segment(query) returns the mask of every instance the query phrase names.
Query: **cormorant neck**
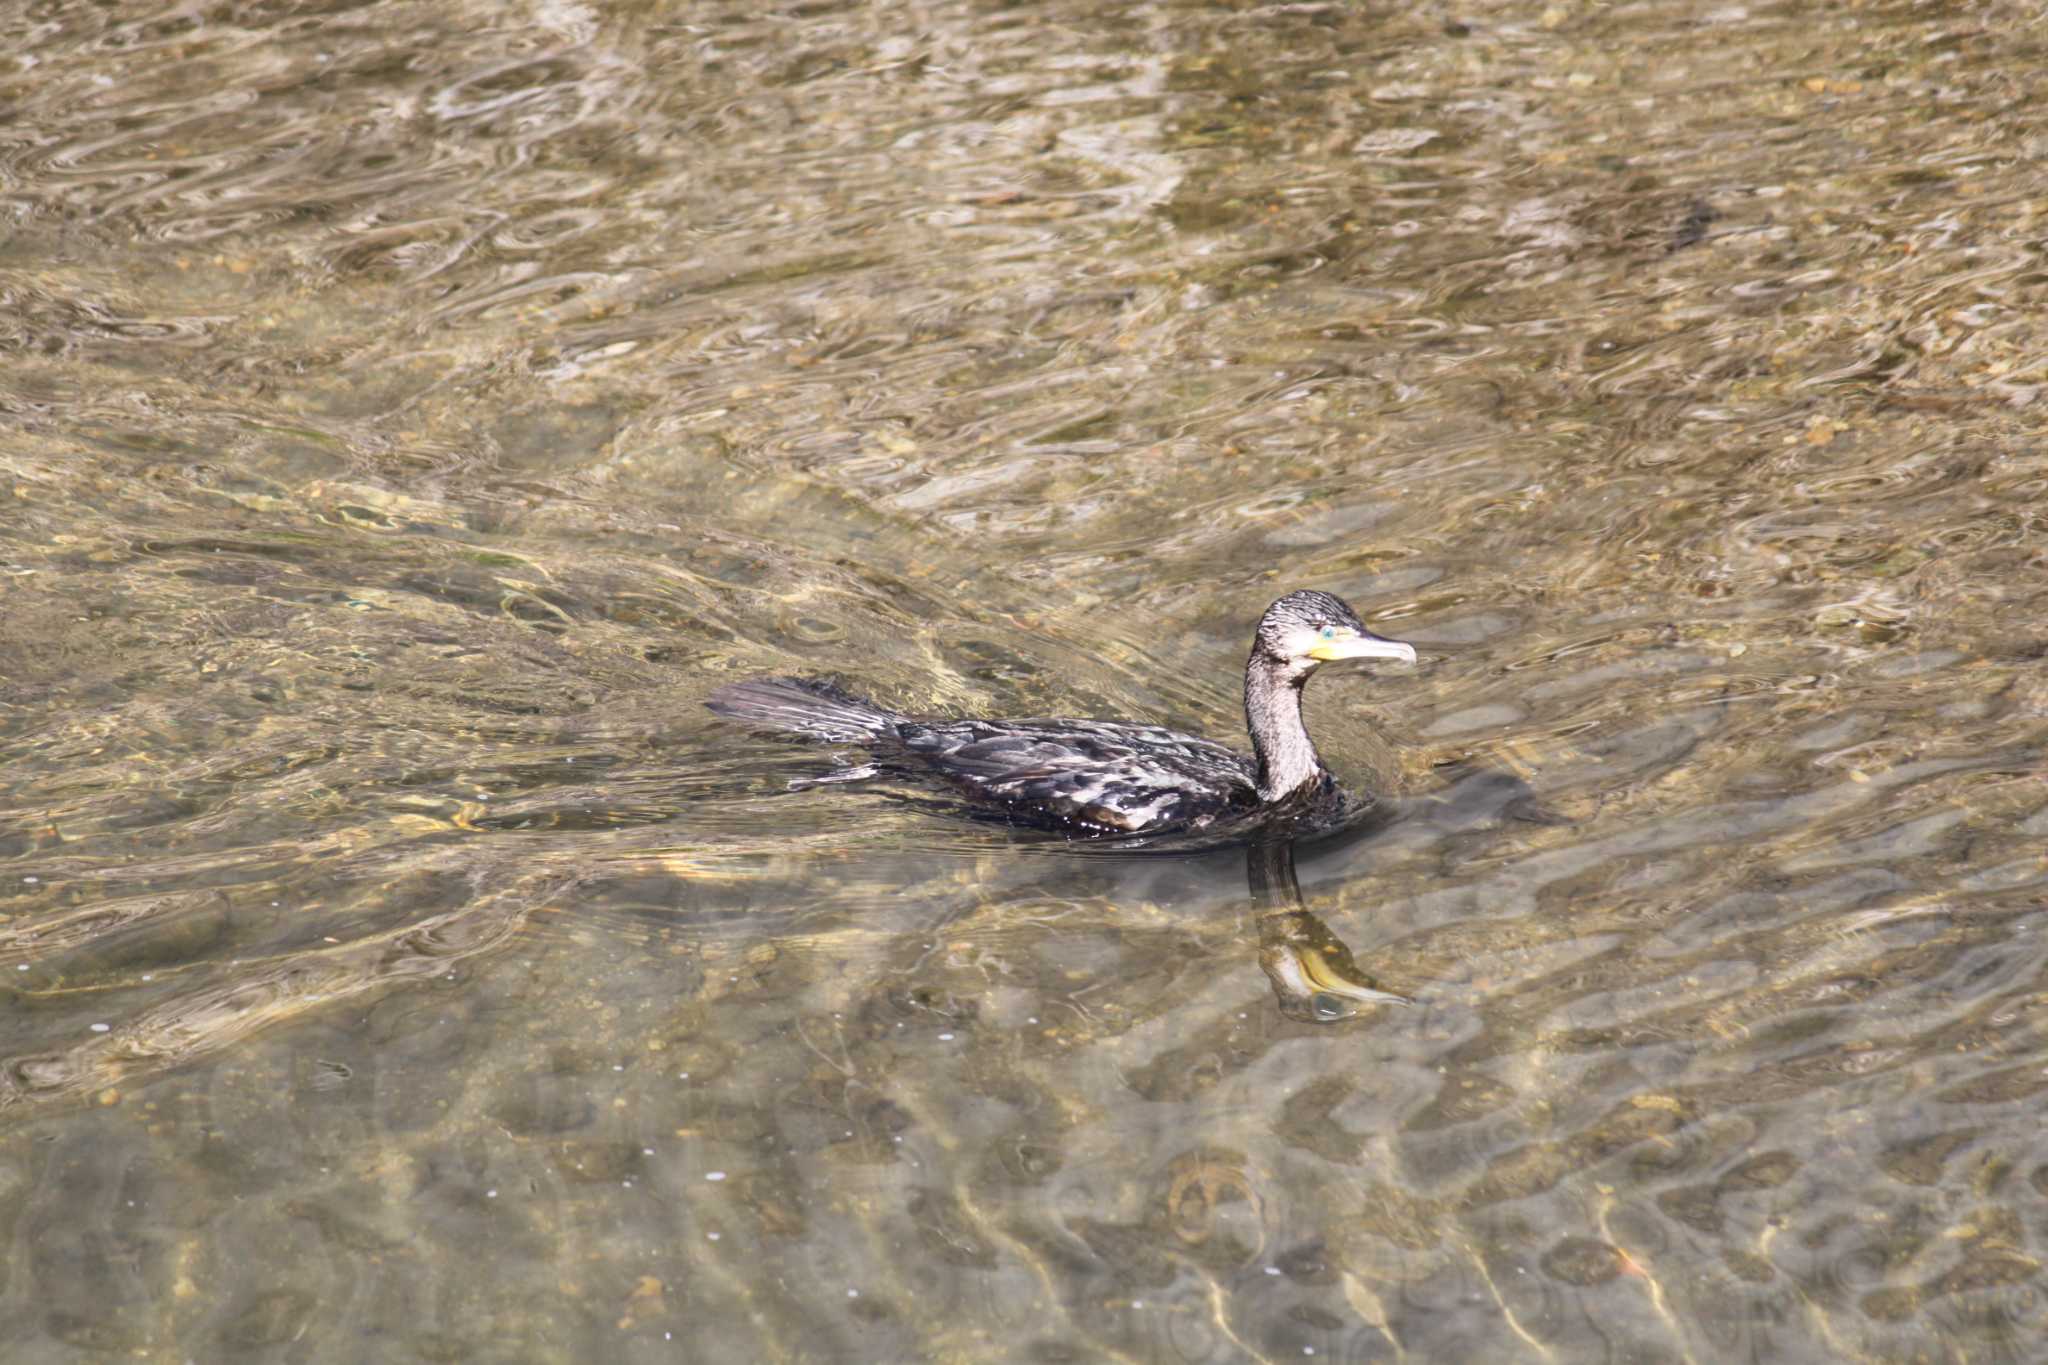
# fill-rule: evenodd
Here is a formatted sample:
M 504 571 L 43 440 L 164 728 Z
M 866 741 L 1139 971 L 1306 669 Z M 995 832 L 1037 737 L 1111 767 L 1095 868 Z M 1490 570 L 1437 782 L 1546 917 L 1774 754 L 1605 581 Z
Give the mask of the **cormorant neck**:
M 1245 704 L 1247 724 L 1256 757 L 1259 797 L 1264 803 L 1276 802 L 1326 774 L 1301 718 L 1302 692 L 1309 670 L 1293 671 L 1288 665 L 1255 648 L 1246 667 Z

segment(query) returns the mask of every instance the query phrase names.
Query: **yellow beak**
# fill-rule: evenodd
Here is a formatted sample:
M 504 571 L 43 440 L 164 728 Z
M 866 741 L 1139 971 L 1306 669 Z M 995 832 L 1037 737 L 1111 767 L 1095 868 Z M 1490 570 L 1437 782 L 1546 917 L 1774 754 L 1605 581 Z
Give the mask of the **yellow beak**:
M 1321 663 L 1349 659 L 1372 659 L 1398 661 L 1412 664 L 1416 662 L 1416 653 L 1411 645 L 1379 637 L 1366 632 L 1341 629 L 1335 637 L 1318 642 L 1307 654 Z

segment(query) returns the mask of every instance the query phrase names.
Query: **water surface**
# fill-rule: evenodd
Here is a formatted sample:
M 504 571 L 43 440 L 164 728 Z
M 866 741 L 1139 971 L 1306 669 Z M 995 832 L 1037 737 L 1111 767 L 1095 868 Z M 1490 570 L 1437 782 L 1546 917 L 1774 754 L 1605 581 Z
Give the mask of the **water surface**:
M 2045 1335 L 2048 725 L 2044 30 L 2027 4 L 1000 5 L 13 6 L 0 91 L 0 1346 L 9 1360 L 2024 1360 Z M 1423 665 L 1319 679 L 1310 718 L 1334 767 L 1390 794 L 1382 826 L 1299 857 L 1300 907 L 1255 904 L 1241 857 L 1074 858 L 861 786 L 802 787 L 831 757 L 734 730 L 698 704 L 717 684 L 760 671 L 832 672 L 907 710 L 1143 717 L 1234 740 L 1242 654 L 1263 605 L 1300 585 L 1337 591 Z M 1274 989 L 1283 941 L 1416 1001 L 1319 1020 Z

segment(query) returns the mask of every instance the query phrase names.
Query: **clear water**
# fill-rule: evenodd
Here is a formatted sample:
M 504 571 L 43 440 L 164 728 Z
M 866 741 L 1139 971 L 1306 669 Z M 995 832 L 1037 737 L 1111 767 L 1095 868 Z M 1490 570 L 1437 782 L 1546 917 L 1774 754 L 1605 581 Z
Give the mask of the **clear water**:
M 1046 4 L 10 7 L 0 101 L 0 1344 L 7 1360 L 2024 1361 L 2048 1332 L 2041 1257 L 2048 1230 L 2047 552 L 2046 30 L 2031 4 L 1261 6 Z M 1423 664 L 1319 679 L 1310 718 L 1329 760 L 1390 797 L 1384 826 L 1299 857 L 1300 906 L 1254 903 L 1242 858 L 1074 858 L 858 785 L 799 788 L 830 756 L 734 731 L 698 705 L 717 684 L 757 672 L 829 672 L 910 710 L 1144 717 L 1235 741 L 1242 651 L 1265 602 L 1296 585 L 1336 590 Z M 1417 1003 L 1305 1012 L 1276 989 L 1287 946 Z

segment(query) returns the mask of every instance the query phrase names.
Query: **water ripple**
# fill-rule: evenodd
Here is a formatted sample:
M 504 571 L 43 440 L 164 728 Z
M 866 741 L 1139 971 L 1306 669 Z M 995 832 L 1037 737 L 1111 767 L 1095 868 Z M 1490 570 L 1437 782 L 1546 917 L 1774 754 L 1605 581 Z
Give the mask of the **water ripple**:
M 2040 368 L 2037 34 L 2013 15 L 1877 3 L 1852 10 L 1227 8 L 591 6 L 29 11 L 0 67 L 0 423 L 0 1109 L 21 1138 L 0 1166 L 15 1354 L 246 1354 L 349 1331 L 448 1356 L 513 1334 L 582 1360 L 673 1350 L 736 1358 L 2022 1358 L 2042 1331 L 2043 863 Z M 1243 655 L 1256 611 L 1291 586 L 1328 587 L 1423 654 L 1415 671 L 1329 673 L 1306 696 L 1323 757 L 1385 798 L 1374 826 L 1298 853 L 1299 906 L 1261 912 L 1238 856 L 1077 857 L 962 818 L 922 786 L 817 782 L 861 757 L 740 734 L 700 708 L 712 687 L 754 673 L 831 674 L 911 713 L 1139 715 L 1239 743 Z M 1298 998 L 1312 969 L 1414 998 L 1345 1014 Z

